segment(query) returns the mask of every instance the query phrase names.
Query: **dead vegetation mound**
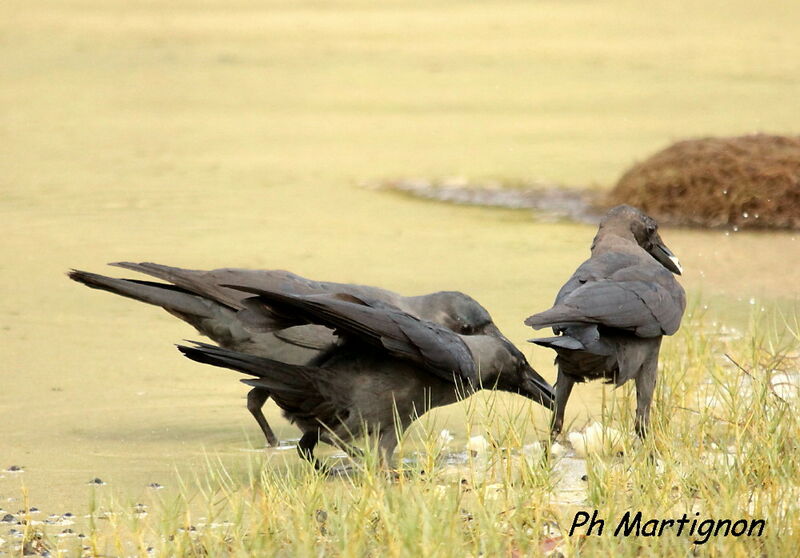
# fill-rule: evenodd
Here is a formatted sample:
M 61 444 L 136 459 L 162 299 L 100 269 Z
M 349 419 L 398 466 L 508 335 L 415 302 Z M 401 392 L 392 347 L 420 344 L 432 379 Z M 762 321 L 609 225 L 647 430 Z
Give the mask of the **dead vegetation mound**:
M 635 165 L 623 175 L 609 195 L 609 204 L 627 203 L 640 208 L 663 223 L 709 227 L 800 229 L 800 137 L 792 137 L 758 134 L 729 138 L 703 138 L 678 142 Z

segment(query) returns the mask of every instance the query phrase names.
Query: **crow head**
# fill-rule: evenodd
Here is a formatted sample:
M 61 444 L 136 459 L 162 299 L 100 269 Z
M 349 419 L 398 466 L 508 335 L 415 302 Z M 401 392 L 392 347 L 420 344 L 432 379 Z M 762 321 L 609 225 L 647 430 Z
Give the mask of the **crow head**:
M 506 338 L 498 332 L 492 335 L 462 336 L 472 354 L 476 364 L 482 388 L 487 389 L 495 389 L 519 394 L 551 409 L 554 405 L 554 394 L 553 389 L 547 381 L 532 368 L 523 354 Z
M 623 230 L 631 234 L 640 247 L 646 251 L 667 269 L 676 275 L 682 275 L 682 268 L 678 259 L 665 244 L 658 233 L 658 225 L 655 220 L 638 209 L 628 205 L 621 205 L 612 208 L 602 220 L 600 226 L 601 230 L 608 229 Z

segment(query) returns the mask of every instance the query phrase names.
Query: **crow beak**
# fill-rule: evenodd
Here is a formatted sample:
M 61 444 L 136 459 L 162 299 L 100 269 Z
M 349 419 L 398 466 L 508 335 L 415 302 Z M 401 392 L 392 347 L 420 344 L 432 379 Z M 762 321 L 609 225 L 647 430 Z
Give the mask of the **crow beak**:
M 682 267 L 678 259 L 664 244 L 659 238 L 653 244 L 650 252 L 653 257 L 666 268 L 673 273 L 677 275 L 682 275 Z
M 539 403 L 549 409 L 553 410 L 555 406 L 555 395 L 552 387 L 532 367 L 528 366 L 525 375 L 527 376 L 523 381 L 523 388 L 525 392 L 523 395 Z

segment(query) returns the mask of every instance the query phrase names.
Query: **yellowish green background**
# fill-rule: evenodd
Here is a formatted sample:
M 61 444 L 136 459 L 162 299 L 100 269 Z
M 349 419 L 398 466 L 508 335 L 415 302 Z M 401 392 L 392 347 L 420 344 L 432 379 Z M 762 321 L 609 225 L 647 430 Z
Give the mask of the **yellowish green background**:
M 631 163 L 682 137 L 762 132 L 796 134 L 800 128 L 800 3 L 779 1 L 572 1 L 466 2 L 42 1 L 5 0 L 0 11 L 0 467 L 25 466 L 23 475 L 0 473 L 0 507 L 19 509 L 20 487 L 28 488 L 32 504 L 58 511 L 85 508 L 94 476 L 135 499 L 151 481 L 174 487 L 174 472 L 203 468 L 206 453 L 235 460 L 261 445 L 260 433 L 244 408 L 244 389 L 233 372 L 201 366 L 180 357 L 172 344 L 197 334 L 162 311 L 71 283 L 63 274 L 71 267 L 103 272 L 105 261 L 145 260 L 192 268 L 224 267 L 283 268 L 317 279 L 375 284 L 410 294 L 457 288 L 478 298 L 547 379 L 555 379 L 551 353 L 524 343 L 532 332 L 521 324 L 525 316 L 548 307 L 560 285 L 587 255 L 594 230 L 590 225 L 538 223 L 529 212 L 438 205 L 363 187 L 363 183 L 402 176 L 551 180 L 569 185 L 608 188 Z M 687 269 L 682 281 L 693 300 L 730 327 L 743 328 L 750 311 L 796 308 L 800 281 L 799 234 L 672 230 L 661 233 Z M 577 427 L 599 412 L 599 385 L 576 389 L 569 411 Z M 440 410 L 442 424 L 463 435 L 460 410 Z M 270 405 L 270 417 L 282 439 L 297 435 Z M 537 426 L 545 431 L 547 416 L 536 410 Z

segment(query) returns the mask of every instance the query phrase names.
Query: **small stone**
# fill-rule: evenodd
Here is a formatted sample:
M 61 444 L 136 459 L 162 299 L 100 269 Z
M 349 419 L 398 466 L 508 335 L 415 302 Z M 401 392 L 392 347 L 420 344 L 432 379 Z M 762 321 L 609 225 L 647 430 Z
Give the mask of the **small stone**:
M 475 457 L 486 454 L 490 447 L 490 443 L 481 435 L 477 435 L 469 438 L 466 445 L 466 450 L 471 453 L 472 456 Z
M 13 465 L 7 468 L 7 472 L 21 472 L 25 469 L 22 467 L 17 465 Z
M 156 482 L 155 482 L 148 484 L 148 488 L 150 488 L 156 490 L 162 489 L 165 487 Z
M 454 439 L 449 430 L 443 429 L 439 434 L 437 441 L 437 446 L 441 449 L 446 448 Z
M 12 514 L 5 514 L 0 521 L 0 522 L 9 523 L 13 523 L 17 520 L 16 519 Z
M 545 451 L 542 445 L 538 441 L 530 444 L 524 445 L 522 448 L 522 453 L 529 464 L 533 464 L 542 460 L 545 456 Z
M 566 448 L 558 442 L 553 442 L 550 448 L 550 452 L 553 457 L 563 457 L 566 453 Z
M 104 485 L 106 484 L 103 480 L 98 477 L 93 478 L 95 479 L 90 480 L 88 484 L 95 485 Z

